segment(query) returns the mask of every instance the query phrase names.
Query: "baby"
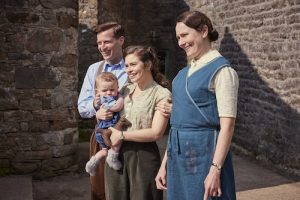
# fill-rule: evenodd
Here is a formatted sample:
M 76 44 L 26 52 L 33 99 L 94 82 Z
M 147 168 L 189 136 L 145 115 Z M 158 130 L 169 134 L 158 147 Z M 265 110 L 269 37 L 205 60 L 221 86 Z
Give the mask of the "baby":
M 104 108 L 109 110 L 113 112 L 113 118 L 106 120 L 100 120 L 96 126 L 95 130 L 96 132 L 96 141 L 101 146 L 101 150 L 91 157 L 87 163 L 85 168 L 88 173 L 92 176 L 94 176 L 96 172 L 97 166 L 100 160 L 107 156 L 106 161 L 110 167 L 116 170 L 120 169 L 122 165 L 118 158 L 119 152 L 119 148 L 113 148 L 109 150 L 107 144 L 105 144 L 104 139 L 101 134 L 98 130 L 106 129 L 115 125 L 119 121 L 120 116 L 118 112 L 122 110 L 124 105 L 124 100 L 122 96 L 118 94 L 118 81 L 114 74 L 107 72 L 101 72 L 96 78 L 95 86 L 96 102 L 98 102 L 98 107 L 104 106 Z

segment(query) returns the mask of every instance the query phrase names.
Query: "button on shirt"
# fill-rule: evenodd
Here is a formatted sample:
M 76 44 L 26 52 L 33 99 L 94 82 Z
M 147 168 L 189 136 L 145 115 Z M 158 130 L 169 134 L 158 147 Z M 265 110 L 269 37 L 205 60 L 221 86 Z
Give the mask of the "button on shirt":
M 81 117 L 86 118 L 92 118 L 96 113 L 96 111 L 93 105 L 93 103 L 95 96 L 95 81 L 98 71 L 101 62 L 105 61 L 100 61 L 91 65 L 89 67 L 85 77 L 84 80 L 78 100 L 78 110 Z M 126 73 L 125 72 L 125 64 L 123 58 L 120 63 L 114 65 L 108 64 L 110 63 L 105 62 L 103 67 L 103 71 L 112 73 L 117 77 L 119 86 L 119 92 L 127 82 L 128 77 Z

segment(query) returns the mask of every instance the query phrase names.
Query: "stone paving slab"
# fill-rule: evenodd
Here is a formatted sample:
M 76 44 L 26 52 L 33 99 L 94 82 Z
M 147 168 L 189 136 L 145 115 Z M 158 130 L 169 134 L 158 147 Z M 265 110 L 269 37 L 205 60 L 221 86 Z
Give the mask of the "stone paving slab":
M 33 183 L 34 190 L 33 197 L 34 200 L 91 200 L 91 192 L 89 178 L 87 174 L 71 174 L 67 175 L 60 176 L 40 181 L 34 180 Z
M 241 191 L 246 191 L 256 189 L 272 187 L 285 184 L 296 182 L 278 174 L 278 173 L 274 171 L 270 168 L 266 168 L 256 161 L 248 158 L 236 155 L 233 155 L 233 159 L 234 169 L 236 184 L 236 189 L 238 192 Z
M 5 177 L 0 177 L 0 200 L 33 200 L 32 191 L 32 178 L 29 176 L 7 176 Z
M 274 171 L 270 168 L 266 168 L 259 163 L 254 160 L 236 155 L 233 156 L 235 172 L 236 183 L 237 195 L 237 200 L 296 200 L 300 200 L 300 182 L 291 180 L 285 177 L 280 175 Z
M 297 183 L 283 184 L 281 185 L 264 188 L 255 189 L 243 191 L 237 193 L 237 199 L 240 200 L 250 200 L 254 199 L 271 200 L 299 200 L 300 198 L 300 182 L 295 182 Z

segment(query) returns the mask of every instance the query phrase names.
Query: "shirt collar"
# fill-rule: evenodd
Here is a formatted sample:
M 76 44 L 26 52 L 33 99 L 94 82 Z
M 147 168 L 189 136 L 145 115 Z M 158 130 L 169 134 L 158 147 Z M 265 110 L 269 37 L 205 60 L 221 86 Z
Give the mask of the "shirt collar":
M 122 60 L 118 63 L 116 64 L 111 64 L 106 61 L 105 62 L 105 69 L 111 68 L 111 70 L 120 70 L 124 68 L 124 59 L 120 59 Z
M 201 66 L 202 66 L 208 63 L 216 58 L 221 56 L 221 54 L 216 50 L 211 50 L 209 51 L 197 60 L 191 60 L 190 64 L 192 67 Z

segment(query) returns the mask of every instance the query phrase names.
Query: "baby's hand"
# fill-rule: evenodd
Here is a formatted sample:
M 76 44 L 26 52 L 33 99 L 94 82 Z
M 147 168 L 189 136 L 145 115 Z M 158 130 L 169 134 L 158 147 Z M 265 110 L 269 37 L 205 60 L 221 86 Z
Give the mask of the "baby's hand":
M 93 105 L 96 111 L 97 110 L 99 109 L 100 98 L 100 95 L 97 95 L 97 93 L 93 102 Z

